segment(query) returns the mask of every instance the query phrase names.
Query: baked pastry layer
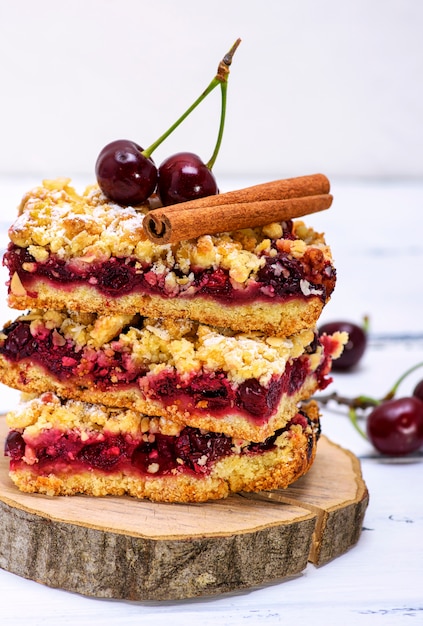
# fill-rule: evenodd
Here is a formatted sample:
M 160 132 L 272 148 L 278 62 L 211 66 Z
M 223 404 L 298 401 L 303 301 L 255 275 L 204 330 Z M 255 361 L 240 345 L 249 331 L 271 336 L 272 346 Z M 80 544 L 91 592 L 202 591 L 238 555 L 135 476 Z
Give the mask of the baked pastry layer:
M 190 318 L 208 324 L 242 331 L 259 330 L 267 334 L 285 336 L 314 325 L 334 289 L 336 275 L 330 251 L 322 235 L 305 226 L 301 221 L 269 224 L 263 227 L 216 235 L 208 235 L 176 244 L 156 245 L 147 239 L 142 228 L 143 216 L 149 207 L 123 207 L 109 203 L 96 186 L 88 188 L 83 195 L 78 195 L 66 179 L 48 181 L 25 196 L 20 207 L 20 215 L 9 231 L 11 242 L 4 258 L 10 272 L 9 305 L 18 309 L 36 308 L 92 310 L 124 314 L 140 313 L 152 317 Z
M 160 418 L 148 418 L 132 410 L 113 409 L 71 400 L 63 401 L 50 392 L 24 402 L 7 416 L 10 429 L 5 446 L 5 454 L 10 457 L 10 476 L 21 491 L 42 493 L 51 496 L 82 493 L 90 496 L 125 495 L 165 502 L 198 502 L 226 497 L 233 492 L 285 488 L 308 470 L 314 459 L 319 431 L 319 418 L 317 406 L 313 401 L 294 415 L 290 422 L 261 444 L 177 425 Z
M 347 335 L 340 333 L 319 338 L 312 329 L 304 330 L 288 338 L 266 336 L 261 333 L 239 333 L 207 326 L 188 320 L 159 319 L 155 320 L 138 316 L 105 316 L 88 313 L 35 310 L 21 316 L 5 327 L 0 335 L 0 381 L 9 386 L 31 393 L 41 393 L 52 390 L 64 397 L 134 409 L 149 415 L 162 415 L 186 425 L 261 442 L 288 422 L 297 409 L 297 403 L 328 385 L 332 360 L 341 354 Z

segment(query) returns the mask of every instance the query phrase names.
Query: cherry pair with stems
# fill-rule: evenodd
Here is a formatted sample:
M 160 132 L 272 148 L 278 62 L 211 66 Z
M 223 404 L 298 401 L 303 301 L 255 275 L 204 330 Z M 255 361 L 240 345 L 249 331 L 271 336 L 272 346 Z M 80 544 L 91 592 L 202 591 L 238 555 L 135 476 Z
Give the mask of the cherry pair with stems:
M 150 146 L 145 150 L 135 142 L 127 140 L 114 141 L 105 146 L 98 156 L 95 168 L 97 181 L 104 194 L 111 200 L 122 205 L 138 205 L 143 203 L 156 191 L 164 206 L 217 194 L 219 190 L 212 169 L 218 155 L 223 135 L 226 113 L 227 88 L 229 71 L 233 56 L 240 42 L 239 38 L 219 64 L 217 73 L 208 86 L 200 96 L 174 124 Z M 151 156 L 154 151 L 218 85 L 221 89 L 221 111 L 218 135 L 214 151 L 208 162 L 204 163 L 199 156 L 190 152 L 181 152 L 169 157 L 157 168 Z
M 419 450 L 423 447 L 423 379 L 416 385 L 411 396 L 397 397 L 398 390 L 403 381 L 412 373 L 423 365 L 423 363 L 418 363 L 401 375 L 385 396 L 379 399 L 363 395 L 352 398 L 343 397 L 336 392 L 316 398 L 322 404 L 327 404 L 332 401 L 348 407 L 348 415 L 355 428 L 362 436 L 370 441 L 376 450 L 385 455 L 396 456 L 408 455 Z M 331 322 L 321 326 L 318 332 L 330 334 L 336 331 L 346 331 L 349 335 L 349 340 L 341 357 L 333 363 L 332 370 L 347 371 L 353 368 L 361 359 L 366 349 L 367 343 L 367 325 L 368 321 L 365 317 L 364 328 L 349 322 Z M 366 415 L 364 430 L 359 423 L 359 411 Z

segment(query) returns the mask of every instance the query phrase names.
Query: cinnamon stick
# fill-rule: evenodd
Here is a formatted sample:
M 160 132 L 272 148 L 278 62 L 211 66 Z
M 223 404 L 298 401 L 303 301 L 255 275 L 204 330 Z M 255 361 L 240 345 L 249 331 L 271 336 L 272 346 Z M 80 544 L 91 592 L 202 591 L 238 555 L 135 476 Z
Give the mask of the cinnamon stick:
M 329 193 L 330 185 L 328 180 L 322 173 L 313 175 L 275 181 L 192 201 L 152 210 L 145 217 L 143 223 L 144 231 L 149 239 L 158 244 L 173 243 L 205 234 L 212 234 L 265 225 L 277 221 L 283 221 L 330 208 L 333 199 Z

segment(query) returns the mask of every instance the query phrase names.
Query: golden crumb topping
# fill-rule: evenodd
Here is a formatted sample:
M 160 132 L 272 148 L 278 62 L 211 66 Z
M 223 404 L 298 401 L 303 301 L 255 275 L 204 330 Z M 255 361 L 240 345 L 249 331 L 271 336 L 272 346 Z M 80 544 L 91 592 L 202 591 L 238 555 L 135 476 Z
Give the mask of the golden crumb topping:
M 148 240 L 142 228 L 143 219 L 148 209 L 147 205 L 135 208 L 120 206 L 109 201 L 96 185 L 89 186 L 80 196 L 70 184 L 70 180 L 63 178 L 44 182 L 23 197 L 19 210 L 19 216 L 9 231 L 10 240 L 19 247 L 27 248 L 37 262 L 45 262 L 51 253 L 64 260 L 73 262 L 75 266 L 105 261 L 111 257 L 132 258 L 144 266 L 149 265 L 156 274 L 167 274 L 167 287 L 169 291 L 189 282 L 192 268 L 213 268 L 220 267 L 228 271 L 231 279 L 236 284 L 243 284 L 265 264 L 265 255 L 275 256 L 280 249 L 299 259 L 310 247 L 320 250 L 326 258 L 331 259 L 329 247 L 325 243 L 323 235 L 308 228 L 300 221 L 294 223 L 295 239 L 283 239 L 283 224 L 273 223 L 263 227 L 243 229 L 239 231 L 217 235 L 206 235 L 176 244 L 157 245 Z
M 68 430 L 108 432 L 116 434 L 122 433 L 138 437 L 145 433 L 161 433 L 169 435 L 178 435 L 182 426 L 162 417 L 147 417 L 136 411 L 129 409 L 107 407 L 99 404 L 92 404 L 76 400 L 62 400 L 52 392 L 48 392 L 36 397 L 23 397 L 15 409 L 9 412 L 6 418 L 10 428 L 25 429 L 25 434 L 29 437 L 34 437 L 42 431 L 56 429 L 64 431 Z
M 39 396 L 29 397 L 22 396 L 21 401 L 16 408 L 7 414 L 6 419 L 9 428 L 22 431 L 26 442 L 24 461 L 30 465 L 37 461 L 32 447 L 39 437 L 45 435 L 46 431 L 57 431 L 68 434 L 71 432 L 80 437 L 81 441 L 86 441 L 94 435 L 99 442 L 103 441 L 106 434 L 122 434 L 126 437 L 153 442 L 157 434 L 178 436 L 184 427 L 165 418 L 159 417 L 148 417 L 130 409 L 116 408 L 69 399 L 62 400 L 52 392 L 47 392 Z M 232 437 L 232 451 L 236 454 L 240 454 L 243 448 L 250 444 L 248 440 L 238 437 Z M 318 406 L 312 401 L 305 410 L 316 424 L 319 418 Z M 290 436 L 286 432 L 279 435 L 275 442 L 275 446 L 284 446 L 283 439 Z M 299 435 L 303 432 L 303 426 L 292 424 L 290 431 Z M 304 431 L 310 434 L 314 426 L 308 425 Z
M 283 375 L 288 360 L 301 356 L 314 337 L 313 329 L 307 329 L 288 337 L 267 336 L 259 332 L 239 333 L 225 329 L 217 329 L 188 319 L 182 320 L 168 318 L 154 319 L 137 316 L 114 315 L 46 310 L 35 310 L 19 317 L 17 321 L 29 321 L 32 336 L 45 336 L 45 328 L 53 332 L 53 343 L 63 346 L 68 339 L 75 343 L 75 351 L 92 348 L 101 350 L 110 358 L 118 351 L 131 360 L 134 367 L 156 374 L 163 369 L 174 368 L 183 381 L 202 371 L 207 372 L 224 371 L 232 383 L 239 384 L 251 378 L 257 378 L 262 386 L 266 386 L 274 375 Z

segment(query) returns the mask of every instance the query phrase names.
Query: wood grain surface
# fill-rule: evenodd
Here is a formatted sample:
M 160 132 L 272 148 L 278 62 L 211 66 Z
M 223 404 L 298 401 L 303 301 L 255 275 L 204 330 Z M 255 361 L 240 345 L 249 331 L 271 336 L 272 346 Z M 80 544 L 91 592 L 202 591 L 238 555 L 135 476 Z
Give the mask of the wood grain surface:
M 82 496 L 54 497 L 19 492 L 8 477 L 8 458 L 0 459 L 0 567 L 18 575 L 50 586 L 94 597 L 133 600 L 171 600 L 218 594 L 275 582 L 300 574 L 309 561 L 319 566 L 344 553 L 358 541 L 368 500 L 368 495 L 358 460 L 350 453 L 322 436 L 315 462 L 309 473 L 287 489 L 253 494 L 240 494 L 221 501 L 199 504 L 161 504 L 124 497 L 95 498 Z M 2 447 L 7 428 L 4 419 L 0 417 L 0 439 Z

